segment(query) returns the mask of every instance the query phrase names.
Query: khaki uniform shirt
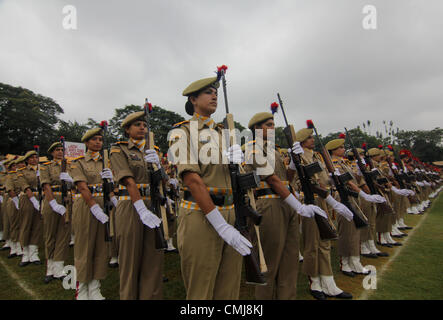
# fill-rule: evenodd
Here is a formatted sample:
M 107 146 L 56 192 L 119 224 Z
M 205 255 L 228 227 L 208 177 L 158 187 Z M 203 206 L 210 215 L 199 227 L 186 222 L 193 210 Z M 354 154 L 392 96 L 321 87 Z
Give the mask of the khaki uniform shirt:
M 20 186 L 18 182 L 18 177 L 19 179 L 18 173 L 20 172 L 18 169 L 17 171 L 13 171 L 9 172 L 8 173 L 5 184 L 6 192 L 7 193 L 11 192 L 9 191 L 14 191 L 16 194 L 18 196 L 21 190 Z
M 37 190 L 37 176 L 36 174 L 37 166 L 34 167 L 29 165 L 19 174 L 19 177 L 18 182 L 22 190 L 24 191 L 28 188 L 29 188 L 34 192 L 38 191 Z
M 52 160 L 52 161 L 44 163 L 40 168 L 40 182 L 43 187 L 44 184 L 48 184 L 51 186 L 61 186 L 61 181 L 59 177 L 61 172 L 61 162 L 58 162 L 54 160 Z
M 100 173 L 103 169 L 103 163 L 101 159 L 96 161 L 91 157 L 91 153 L 88 151 L 85 156 L 74 159 L 71 164 L 70 168 L 69 173 L 75 183 L 82 181 L 88 184 L 102 184 L 103 180 L 100 175 Z
M 144 159 L 144 155 L 132 141 L 122 141 L 115 144 L 111 147 L 110 154 L 111 167 L 114 173 L 114 180 L 122 185 L 122 179 L 126 177 L 130 177 L 134 179 L 137 184 L 146 184 L 150 183 L 149 167 L 148 166 Z
M 182 187 L 183 185 L 183 174 L 189 172 L 197 173 L 202 179 L 206 186 L 212 188 L 231 189 L 231 182 L 229 170 L 227 164 L 223 164 L 222 159 L 222 143 L 225 144 L 222 140 L 222 126 L 216 125 L 212 119 L 204 120 L 196 114 L 189 121 L 185 121 L 175 126 L 173 133 L 178 131 L 178 140 L 174 141 L 171 145 L 178 144 L 187 148 L 187 155 L 181 159 L 179 154 L 174 155 L 177 159 L 178 178 Z M 218 164 L 210 163 L 204 163 L 198 156 L 206 150 L 209 158 L 217 159 Z M 197 139 L 193 134 L 191 142 L 191 130 L 192 132 L 195 124 L 196 126 Z

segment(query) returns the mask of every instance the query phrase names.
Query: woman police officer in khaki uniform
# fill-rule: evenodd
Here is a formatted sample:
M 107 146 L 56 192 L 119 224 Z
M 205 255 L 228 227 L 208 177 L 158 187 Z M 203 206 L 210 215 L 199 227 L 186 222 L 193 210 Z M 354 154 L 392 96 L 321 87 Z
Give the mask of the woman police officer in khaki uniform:
M 62 201 L 61 188 L 62 180 L 72 184 L 72 179 L 67 172 L 61 172 L 61 164 L 63 157 L 63 145 L 59 142 L 55 142 L 49 147 L 48 152 L 54 159 L 40 166 L 40 181 L 44 194 L 44 199 L 41 210 L 43 217 L 43 226 L 44 232 L 45 250 L 47 261 L 47 270 L 45 279 L 45 283 L 49 283 L 52 279 L 63 279 L 65 275 L 64 268 L 64 261 L 68 258 L 71 227 L 71 223 L 67 222 L 64 215 L 69 214 L 66 209 L 71 210 L 71 200 L 67 199 L 65 203 L 66 207 L 62 205 Z M 71 192 L 68 190 L 68 199 Z
M 357 274 L 369 274 L 370 272 L 361 265 L 360 258 L 360 230 L 356 228 L 353 221 L 349 221 L 342 216 L 340 214 L 337 219 L 338 239 L 338 254 L 341 259 L 341 271 L 348 276 L 353 277 Z M 352 175 L 352 169 L 344 162 L 343 157 L 345 153 L 345 149 L 344 146 L 345 140 L 340 138 L 329 141 L 325 146 L 331 156 L 334 167 L 337 174 L 343 174 L 347 172 Z M 375 203 L 379 202 L 383 202 L 387 201 L 381 195 L 369 195 L 359 188 L 354 176 L 352 180 L 347 182 L 348 187 L 359 194 L 364 200 Z M 355 209 L 360 211 L 360 215 L 363 215 L 360 208 L 355 200 L 351 197 L 348 198 L 352 202 Z
M 112 146 L 110 154 L 111 166 L 115 174 L 115 180 L 120 186 L 119 200 L 115 212 L 115 234 L 118 245 L 120 282 L 120 299 L 132 300 L 139 299 L 162 299 L 163 295 L 162 282 L 163 278 L 164 252 L 155 248 L 155 233 L 153 229 L 160 226 L 161 220 L 148 209 L 150 205 L 150 177 L 147 164 L 151 163 L 159 165 L 159 159 L 155 150 L 145 148 L 146 143 L 145 136 L 147 132 L 147 124 L 144 119 L 144 112 L 136 112 L 127 116 L 122 123 L 128 141 L 122 141 Z
M 25 266 L 31 263 L 36 264 L 41 264 L 38 254 L 38 247 L 42 234 L 42 217 L 40 213 L 40 205 L 36 197 L 38 194 L 37 186 L 38 182 L 37 178 L 38 164 L 39 159 L 36 151 L 33 150 L 26 153 L 24 158 L 27 163 L 27 167 L 20 171 L 18 175 L 18 182 L 23 192 L 20 197 L 19 206 L 19 211 L 21 223 L 19 235 L 20 243 L 23 248 L 23 254 L 20 266 Z
M 219 85 L 216 76 L 199 80 L 192 83 L 183 91 L 183 96 L 187 96 L 186 111 L 192 118 L 176 125 L 170 136 L 179 138 L 171 146 L 169 159 L 173 159 L 177 166 L 179 180 L 185 195 L 179 206 L 179 217 L 177 233 L 177 241 L 181 259 L 181 269 L 185 287 L 187 299 L 238 299 L 240 286 L 242 263 L 242 256 L 250 253 L 251 243 L 247 240 L 233 227 L 235 215 L 229 170 L 227 164 L 222 164 L 222 128 L 215 123 L 211 116 L 217 110 L 217 89 Z M 242 160 L 242 152 L 239 144 L 228 148 L 230 160 L 239 164 Z M 210 159 L 202 159 L 199 155 L 203 148 L 211 147 Z
M 103 212 L 103 179 L 106 178 L 112 180 L 112 174 L 111 170 L 107 168 L 103 169 L 103 161 L 100 154 L 103 144 L 103 133 L 101 128 L 94 128 L 86 132 L 81 140 L 86 145 L 87 151 L 85 155 L 72 161 L 70 168 L 70 173 L 76 186 L 78 193 L 74 195 L 72 225 L 76 238 L 74 246 L 74 261 L 78 284 L 76 298 L 78 300 L 101 300 L 105 299 L 100 292 L 100 280 L 105 279 L 107 271 L 107 266 L 109 251 L 108 247 L 109 243 L 105 241 L 105 223 L 109 221 L 109 217 Z M 117 200 L 114 196 L 111 200 L 116 207 Z

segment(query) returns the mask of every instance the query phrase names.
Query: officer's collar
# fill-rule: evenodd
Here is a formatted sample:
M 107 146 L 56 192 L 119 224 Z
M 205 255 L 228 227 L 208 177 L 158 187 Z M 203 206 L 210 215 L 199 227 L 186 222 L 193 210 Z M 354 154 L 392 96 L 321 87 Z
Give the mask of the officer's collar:
M 206 126 L 212 129 L 216 126 L 216 124 L 214 120 L 212 118 L 204 116 L 201 115 L 196 112 L 194 112 L 194 114 L 191 120 L 198 121 L 198 129 L 200 130 L 204 127 L 202 126 Z

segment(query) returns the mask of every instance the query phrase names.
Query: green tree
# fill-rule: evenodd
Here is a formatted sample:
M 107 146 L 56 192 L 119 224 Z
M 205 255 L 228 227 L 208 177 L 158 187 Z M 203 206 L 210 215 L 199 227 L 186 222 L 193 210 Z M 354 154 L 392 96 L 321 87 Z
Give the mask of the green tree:
M 55 135 L 54 136 L 53 140 L 56 141 L 62 136 L 64 137 L 65 141 L 77 142 L 81 143 L 81 139 L 85 132 L 89 129 L 87 125 L 85 124 L 81 124 L 76 121 L 73 122 L 71 121 L 66 122 L 60 119 L 58 128 Z
M 53 99 L 35 93 L 30 90 L 19 87 L 14 87 L 6 84 L 0 83 L 0 134 L 2 138 L 0 142 L 0 152 L 3 154 L 9 153 L 20 154 L 32 149 L 33 145 L 37 144 L 40 145 L 42 152 L 46 150 L 52 142 L 58 121 L 59 123 L 58 115 L 64 112 L 62 108 Z

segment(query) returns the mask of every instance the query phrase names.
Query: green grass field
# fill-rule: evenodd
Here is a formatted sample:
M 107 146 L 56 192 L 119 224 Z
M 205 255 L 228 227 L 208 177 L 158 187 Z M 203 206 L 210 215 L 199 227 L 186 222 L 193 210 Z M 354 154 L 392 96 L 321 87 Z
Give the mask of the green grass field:
M 382 275 L 378 274 L 377 290 L 371 290 L 368 294 L 369 299 L 391 300 L 396 299 L 443 299 L 443 274 L 441 270 L 443 258 L 443 197 L 441 194 L 438 199 L 434 199 L 432 208 L 427 210 L 426 215 L 406 215 L 405 220 L 407 225 L 416 226 L 421 220 L 425 219 L 419 229 L 413 230 L 414 234 L 410 236 L 405 247 L 383 248 L 382 250 L 389 253 L 391 257 L 374 259 L 362 258 L 362 265 L 375 265 L 378 273 L 397 250 L 402 250 Z M 64 290 L 60 281 L 53 281 L 47 285 L 43 282 L 46 266 L 29 265 L 22 268 L 18 266 L 20 258 L 7 259 L 8 251 L 0 251 L 0 300 L 26 300 L 33 299 L 56 300 L 70 300 L 74 299 L 75 290 Z M 164 283 L 164 299 L 186 299 L 180 271 L 180 259 L 177 253 L 166 253 L 165 258 L 165 275 L 169 281 Z M 363 275 L 352 278 L 346 277 L 339 272 L 339 262 L 333 247 L 331 259 L 337 285 L 342 289 L 353 294 L 355 299 L 365 292 L 362 285 Z M 119 280 L 118 269 L 110 269 L 107 279 L 102 282 L 102 294 L 108 299 L 119 300 Z M 302 300 L 313 300 L 309 293 L 308 278 L 299 271 L 297 299 Z M 254 299 L 254 286 L 249 286 L 242 282 L 240 298 L 245 300 Z M 73 264 L 73 248 L 70 248 L 70 258 L 64 265 Z M 19 286 L 18 280 L 32 292 L 35 296 L 29 294 Z M 15 274 L 18 279 L 11 278 L 4 265 Z M 40 258 L 44 258 L 43 244 L 40 244 Z M 405 241 L 403 238 L 396 241 Z

